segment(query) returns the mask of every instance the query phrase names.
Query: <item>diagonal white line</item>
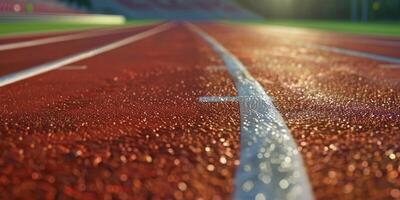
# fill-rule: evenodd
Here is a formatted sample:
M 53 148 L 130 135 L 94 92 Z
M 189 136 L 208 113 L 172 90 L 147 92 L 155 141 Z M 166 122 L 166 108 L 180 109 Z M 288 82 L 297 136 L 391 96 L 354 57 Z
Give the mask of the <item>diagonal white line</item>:
M 48 63 L 32 67 L 28 69 L 24 70 L 0 77 L 0 87 L 34 76 L 56 69 L 65 65 L 73 63 L 84 59 L 89 58 L 108 51 L 124 46 L 128 44 L 145 38 L 156 34 L 169 29 L 172 25 L 171 23 L 167 23 L 137 34 L 109 44 L 104 46 L 83 52 Z
M 95 37 L 110 34 L 124 33 L 125 32 L 132 31 L 128 28 L 124 27 L 124 28 L 109 29 L 99 30 L 94 30 L 81 33 L 71 34 L 67 35 L 50 37 L 46 38 L 30 40 L 26 41 L 12 43 L 6 44 L 1 44 L 0 47 L 0 51 L 3 51 L 29 47 L 42 45 L 65 41 L 81 39 L 86 38 Z
M 400 65 L 398 64 L 382 64 L 378 66 L 382 68 L 386 68 L 393 69 L 400 68 Z
M 207 65 L 206 70 L 210 72 L 215 72 L 223 70 L 226 70 L 225 66 L 208 66 Z
M 391 63 L 398 64 L 400 64 L 400 58 L 390 57 L 376 54 L 359 51 L 329 46 L 325 45 L 315 44 L 307 44 L 299 43 L 299 45 L 321 50 L 340 54 L 357 57 L 365 58 L 373 60 Z
M 346 42 L 354 43 L 371 44 L 385 46 L 390 46 L 399 47 L 400 43 L 397 38 L 393 37 L 393 38 L 388 37 L 380 39 L 374 39 L 367 35 L 364 36 L 351 33 L 337 33 L 333 34 L 330 32 L 323 31 L 319 31 L 312 29 L 307 28 L 291 27 L 275 25 L 269 25 L 264 28 L 270 32 L 295 35 L 295 36 L 299 36 L 304 39 L 308 39 L 314 37 L 315 37 L 315 33 L 319 35 L 323 34 L 323 37 L 331 38 L 332 37 L 339 38 L 341 41 Z M 303 33 L 305 32 L 309 32 L 312 31 L 312 35 L 309 35 Z M 386 36 L 381 36 L 384 37 Z
M 225 97 L 213 96 L 205 96 L 203 97 L 199 97 L 199 102 L 204 103 L 212 103 L 229 102 L 237 102 L 239 101 L 239 97 L 233 97 L 229 96 Z
M 85 65 L 72 65 L 68 66 L 64 66 L 58 69 L 61 70 L 67 71 L 70 70 L 83 70 L 87 69 L 87 66 Z
M 223 60 L 231 76 L 235 83 L 239 96 L 252 97 L 244 101 L 240 101 L 241 131 L 241 141 L 240 164 L 239 168 L 236 173 L 234 198 L 239 200 L 250 199 L 295 199 L 306 200 L 313 199 L 313 195 L 309 181 L 303 163 L 302 158 L 293 139 L 291 134 L 279 112 L 274 106 L 270 98 L 265 92 L 261 85 L 250 75 L 243 64 L 217 41 L 206 33 L 192 24 L 186 24 L 189 28 L 203 38 Z

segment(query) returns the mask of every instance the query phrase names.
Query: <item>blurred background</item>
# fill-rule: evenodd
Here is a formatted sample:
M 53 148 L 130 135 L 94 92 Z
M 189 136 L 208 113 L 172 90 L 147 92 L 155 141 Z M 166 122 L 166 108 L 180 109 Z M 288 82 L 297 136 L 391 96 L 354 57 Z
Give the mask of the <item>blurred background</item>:
M 4 14 L 32 14 L 55 13 L 68 13 L 81 14 L 88 13 L 122 15 L 129 19 L 180 19 L 184 20 L 197 19 L 207 20 L 208 19 L 242 19 L 259 18 L 253 12 L 243 9 L 236 1 L 230 0 L 0 0 L 0 12 Z
M 7 13 L 16 13 L 20 14 L 37 13 L 92 13 L 115 14 L 122 14 L 129 18 L 135 17 L 140 18 L 202 18 L 236 18 L 251 17 L 249 13 L 254 12 L 260 16 L 272 19 L 334 19 L 358 21 L 379 20 L 385 20 L 392 21 L 400 19 L 400 0 L 0 0 L 0 11 L 2 14 Z M 250 11 L 245 15 L 241 6 Z M 195 11 L 186 14 L 185 11 Z M 173 13 L 166 13 L 167 10 Z M 181 12 L 180 15 L 175 12 Z
M 249 23 L 255 23 L 323 29 L 333 31 L 344 31 L 369 34 L 400 35 L 400 0 L 0 0 L 0 24 L 1 22 L 0 33 L 13 33 L 13 28 L 20 29 L 22 25 L 29 27 L 26 22 L 42 22 L 83 24 L 105 24 L 110 25 L 130 23 L 146 20 L 232 20 Z M 14 24 L 17 22 L 25 22 L 24 24 Z
M 280 19 L 282 18 L 287 19 L 294 18 L 299 19 L 329 19 L 358 21 L 379 20 L 394 21 L 400 19 L 400 0 L 238 0 L 242 5 L 258 13 L 267 18 Z

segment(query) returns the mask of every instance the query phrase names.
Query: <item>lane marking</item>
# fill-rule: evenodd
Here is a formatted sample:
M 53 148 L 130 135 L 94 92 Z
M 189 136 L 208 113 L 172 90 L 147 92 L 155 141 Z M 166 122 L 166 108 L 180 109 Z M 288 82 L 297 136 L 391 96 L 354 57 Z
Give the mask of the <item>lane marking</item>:
M 94 49 L 86 51 L 70 56 L 51 62 L 44 64 L 36 66 L 17 72 L 0 77 L 0 87 L 2 87 L 15 82 L 35 76 L 64 66 L 84 59 L 89 58 L 108 51 L 124 46 L 128 44 L 148 37 L 164 31 L 172 27 L 172 23 L 166 23 L 151 29 L 134 35 L 117 41 L 101 47 L 98 47 Z
M 345 42 L 346 42 L 366 44 L 372 44 L 384 46 L 392 46 L 396 47 L 400 46 L 400 42 L 398 39 L 394 38 L 386 38 L 378 39 L 370 38 L 370 36 L 361 36 L 361 37 L 354 34 L 348 33 L 337 33 L 333 35 L 331 33 L 324 31 L 323 32 L 314 30 L 315 29 L 309 29 L 294 27 L 276 26 L 267 25 L 271 27 L 265 27 L 268 31 L 272 31 L 276 33 L 285 33 L 300 37 L 307 39 L 314 38 L 316 34 L 318 36 L 316 37 L 323 35 L 323 37 L 328 38 L 335 37 L 333 38 L 341 40 Z M 322 39 L 325 41 L 329 41 L 330 40 Z M 293 30 L 288 30 L 288 29 L 292 29 Z M 311 33 L 312 35 L 308 34 Z
M 216 72 L 224 70 L 225 70 L 227 69 L 223 66 L 220 66 L 216 65 L 214 66 L 207 66 L 206 69 L 207 71 L 212 72 Z
M 204 103 L 213 103 L 230 102 L 237 102 L 239 101 L 239 97 L 232 97 L 228 96 L 226 97 L 210 96 L 205 96 L 203 97 L 199 97 L 199 102 Z
M 379 67 L 384 68 L 396 69 L 400 69 L 400 65 L 398 64 L 383 64 L 379 65 Z
M 313 199 L 313 195 L 301 156 L 289 130 L 280 114 L 273 104 L 271 98 L 267 95 L 262 87 L 249 73 L 241 62 L 217 41 L 199 28 L 192 24 L 186 23 L 187 27 L 204 39 L 223 60 L 227 69 L 235 83 L 239 96 L 240 111 L 241 121 L 241 129 L 240 133 L 241 139 L 240 166 L 236 173 L 234 199 L 296 199 L 304 200 Z M 244 101 L 240 99 L 240 97 L 251 97 Z
M 349 42 L 350 42 L 367 43 L 379 45 L 386 46 L 391 46 L 398 47 L 400 46 L 400 42 L 398 41 L 393 41 L 387 40 L 381 39 L 383 40 L 375 39 L 360 39 L 354 38 L 356 39 L 345 39 Z
M 64 66 L 58 69 L 61 70 L 66 70 L 64 71 L 73 70 L 83 70 L 87 69 L 87 66 L 85 65 L 71 65 L 67 66 Z
M 276 83 L 274 82 L 269 79 L 265 78 L 261 78 L 261 82 L 268 84 L 271 84 L 272 85 Z
M 391 63 L 398 64 L 400 64 L 400 58 L 390 57 L 376 54 L 347 49 L 329 46 L 317 44 L 307 44 L 301 43 L 300 45 L 312 48 L 330 52 L 347 55 L 357 57 L 365 58 L 373 60 Z
M 125 28 L 107 29 L 97 30 L 93 30 L 81 33 L 77 33 L 73 34 L 58 36 L 51 37 L 39 39 L 35 39 L 27 41 L 15 42 L 16 43 L 1 44 L 0 47 L 0 51 L 3 51 L 16 49 L 35 46 L 60 42 L 74 40 L 87 38 L 101 36 L 109 34 L 116 34 L 130 31 L 132 30 L 129 29 L 133 27 L 123 27 Z

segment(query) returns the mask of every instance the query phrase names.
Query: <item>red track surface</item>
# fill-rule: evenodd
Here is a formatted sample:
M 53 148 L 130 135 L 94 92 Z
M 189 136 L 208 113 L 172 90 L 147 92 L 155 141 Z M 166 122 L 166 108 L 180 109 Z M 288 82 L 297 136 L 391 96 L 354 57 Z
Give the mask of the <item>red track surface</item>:
M 103 35 L 90 38 L 86 38 L 74 40 L 52 43 L 47 45 L 43 45 L 11 50 L 3 51 L 1 52 L 0 57 L 0 76 L 4 75 L 24 69 L 59 59 L 84 51 L 108 44 L 114 41 L 120 40 L 124 38 L 128 37 L 133 34 L 138 33 L 154 26 L 142 26 L 140 27 L 133 27 L 132 31 L 128 32 L 125 30 L 121 33 L 115 33 L 111 35 Z
M 277 36 L 267 32 L 239 27 L 214 25 L 210 26 L 206 25 L 202 27 L 214 36 L 243 61 L 253 75 L 265 88 L 274 99 L 275 103 L 287 122 L 302 152 L 316 195 L 317 199 L 378 199 L 399 198 L 400 181 L 399 177 L 400 169 L 400 108 L 400 69 L 386 69 L 378 66 L 382 63 L 335 54 L 294 45 L 296 41 L 301 41 L 302 36 L 289 38 L 285 35 Z
M 66 31 L 64 32 L 55 32 L 45 33 L 27 34 L 23 34 L 19 36 L 13 36 L 9 35 L 3 36 L 0 37 L 0 44 L 5 44 L 17 42 L 27 41 L 37 39 L 41 39 L 45 38 L 58 36 L 67 35 L 75 33 L 85 32 L 83 31 Z
M 235 96 L 236 92 L 232 82 L 217 55 L 197 36 L 182 26 L 176 26 L 170 30 L 115 50 L 74 64 L 88 66 L 87 70 L 54 71 L 0 88 L 0 199 L 21 198 L 64 198 L 97 199 L 101 198 L 140 199 L 192 199 L 197 196 L 206 199 L 225 199 L 231 196 L 233 189 L 233 178 L 240 150 L 239 132 L 240 126 L 239 105 L 235 103 L 199 103 L 198 98 L 204 96 Z M 400 199 L 400 134 L 400 69 L 380 67 L 382 63 L 303 47 L 295 42 L 323 43 L 391 56 L 395 55 L 389 47 L 343 44 L 343 40 L 332 35 L 322 39 L 307 35 L 283 35 L 263 28 L 233 25 L 204 24 L 200 26 L 236 55 L 248 68 L 251 73 L 266 89 L 286 121 L 302 153 L 317 199 Z M 57 49 L 47 55 L 35 54 L 30 58 L 18 61 L 19 53 L 0 54 L 1 66 L 6 62 L 13 64 L 0 71 L 0 75 L 48 61 L 114 41 L 127 36 L 121 35 L 41 46 L 17 50 L 29 54 Z M 138 28 L 127 34 L 132 34 L 147 28 Z
M 370 36 L 363 36 L 350 34 L 340 33 L 334 33 L 304 29 L 269 26 L 260 26 L 250 25 L 241 27 L 252 27 L 253 31 L 251 32 L 261 32 L 263 33 L 268 32 L 268 37 L 272 39 L 282 40 L 286 40 L 287 43 L 292 44 L 299 42 L 305 42 L 322 44 L 332 46 L 365 52 L 373 53 L 388 56 L 396 57 L 400 57 L 400 39 L 396 37 Z M 286 37 L 281 37 L 284 35 Z
M 48 38 L 50 37 L 63 36 L 74 34 L 82 33 L 91 31 L 95 31 L 99 30 L 99 31 L 103 30 L 107 30 L 110 28 L 90 28 L 92 29 L 82 30 L 72 30 L 62 31 L 46 32 L 30 33 L 22 34 L 17 36 L 9 35 L 0 36 L 0 45 L 4 44 L 27 41 L 32 40 Z
M 200 104 L 196 98 L 203 96 L 235 96 L 235 90 L 225 71 L 211 73 L 206 67 L 222 65 L 218 59 L 202 41 L 186 29 L 180 27 L 162 34 L 79 63 L 90 67 L 85 71 L 56 71 L 8 86 L 0 89 L 1 115 L 0 123 L 1 137 L 0 143 L 1 193 L 4 199 L 12 197 L 71 197 L 95 199 L 115 197 L 123 199 L 128 196 L 138 198 L 166 198 L 189 199 L 195 196 L 202 196 L 206 199 L 217 198 L 225 198 L 231 194 L 234 168 L 239 152 L 239 112 L 237 103 L 219 104 Z M 21 101 L 17 99 L 29 99 L 29 101 Z

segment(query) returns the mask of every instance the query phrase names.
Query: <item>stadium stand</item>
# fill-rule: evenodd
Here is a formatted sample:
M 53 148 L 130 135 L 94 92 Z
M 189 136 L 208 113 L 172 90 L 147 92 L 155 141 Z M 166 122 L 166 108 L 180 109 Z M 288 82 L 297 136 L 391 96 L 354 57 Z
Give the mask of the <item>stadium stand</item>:
M 90 7 L 90 0 L 0 0 L 0 23 L 7 22 L 41 22 L 66 23 L 95 24 L 108 24 L 119 25 L 125 23 L 125 17 L 121 15 L 107 15 L 101 14 L 88 10 Z
M 69 7 L 62 3 L 58 1 L 54 0 L 0 0 L 0 14 L 59 14 L 57 13 L 65 14 L 82 14 L 86 12 L 76 9 Z
M 186 20 L 230 19 L 250 19 L 259 18 L 256 15 L 238 6 L 234 0 L 84 0 L 91 5 L 84 9 L 78 9 L 78 3 L 84 1 L 62 0 L 0 0 L 0 15 L 10 15 L 61 14 L 105 14 L 122 15 L 127 18 L 136 19 L 163 19 Z
M 217 19 L 248 18 L 259 18 L 255 14 L 243 9 L 232 0 L 117 0 L 113 1 L 105 0 L 93 0 L 91 1 L 94 11 L 112 14 L 122 14 L 129 18 L 152 18 L 175 19 Z

